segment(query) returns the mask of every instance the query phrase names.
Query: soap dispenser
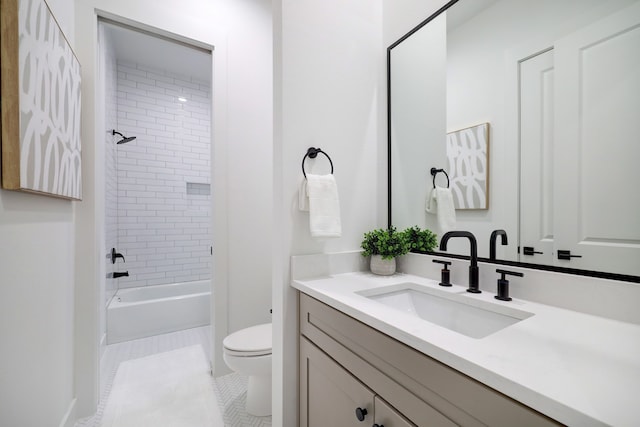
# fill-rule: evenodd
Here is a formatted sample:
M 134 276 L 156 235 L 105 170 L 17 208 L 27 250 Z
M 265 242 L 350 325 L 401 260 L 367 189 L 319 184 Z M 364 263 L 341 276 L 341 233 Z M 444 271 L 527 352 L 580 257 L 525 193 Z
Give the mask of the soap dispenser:
M 438 260 L 433 260 L 434 263 L 439 263 L 444 265 L 444 267 L 441 271 L 441 282 L 438 284 L 441 286 L 448 287 L 452 286 L 450 282 L 450 270 L 448 270 L 448 266 L 452 263 L 448 261 Z
M 514 276 L 523 277 L 524 275 L 523 273 L 507 271 L 507 270 L 496 269 L 496 272 L 501 274 L 501 278 L 497 280 L 497 294 L 494 298 L 499 300 L 506 301 L 510 301 L 513 299 L 509 295 L 509 282 L 506 278 L 506 275 L 510 275 Z

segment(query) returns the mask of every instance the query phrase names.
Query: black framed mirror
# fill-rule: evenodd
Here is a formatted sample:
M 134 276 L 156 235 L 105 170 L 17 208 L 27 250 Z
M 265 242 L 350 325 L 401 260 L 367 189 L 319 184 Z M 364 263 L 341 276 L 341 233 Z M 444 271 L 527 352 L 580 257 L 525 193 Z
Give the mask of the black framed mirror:
M 640 0 L 544 0 L 537 2 L 522 0 L 454 0 L 420 23 L 387 49 L 388 119 L 388 223 L 401 229 L 417 225 L 442 235 L 437 216 L 426 212 L 425 205 L 433 188 L 431 168 L 444 169 L 452 181 L 468 179 L 457 168 L 447 136 L 477 125 L 488 124 L 486 162 L 474 170 L 485 169 L 487 206 L 473 209 L 456 209 L 456 229 L 472 231 L 478 240 L 478 253 L 484 261 L 636 282 L 640 282 L 640 194 L 635 187 L 640 180 L 640 170 L 634 164 L 640 156 L 640 95 Z M 489 260 L 489 239 L 494 229 L 506 229 L 510 244 L 497 247 L 497 260 Z M 440 256 L 464 256 L 469 250 L 463 243 Z

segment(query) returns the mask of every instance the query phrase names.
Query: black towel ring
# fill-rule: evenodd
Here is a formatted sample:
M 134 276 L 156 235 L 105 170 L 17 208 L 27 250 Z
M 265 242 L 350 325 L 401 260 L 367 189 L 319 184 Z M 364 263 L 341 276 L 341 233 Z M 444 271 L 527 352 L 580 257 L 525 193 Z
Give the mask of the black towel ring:
M 430 170 L 430 172 L 433 177 L 433 187 L 435 188 L 436 186 L 435 181 L 437 173 L 443 172 L 447 179 L 447 188 L 449 188 L 449 179 L 448 175 L 444 169 L 437 169 L 434 167 L 433 166 Z
M 321 148 L 310 147 L 305 155 L 302 160 L 302 171 L 305 178 L 306 180 L 306 173 L 304 167 L 304 163 L 306 158 L 308 157 L 313 159 L 316 158 L 318 153 L 321 153 L 325 155 L 329 161 L 331 166 L 331 174 L 333 174 L 334 170 L 332 161 L 328 154 L 324 152 Z

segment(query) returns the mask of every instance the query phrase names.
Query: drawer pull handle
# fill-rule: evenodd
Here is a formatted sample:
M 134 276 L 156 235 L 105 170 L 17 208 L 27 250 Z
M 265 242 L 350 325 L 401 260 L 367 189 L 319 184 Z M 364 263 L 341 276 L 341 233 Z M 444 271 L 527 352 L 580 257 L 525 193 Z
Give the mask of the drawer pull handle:
M 362 408 L 358 407 L 355 411 L 357 419 L 361 422 L 364 421 L 366 416 L 368 412 L 366 408 Z
M 384 425 L 381 425 L 376 423 L 375 425 L 374 423 L 372 427 L 384 427 Z

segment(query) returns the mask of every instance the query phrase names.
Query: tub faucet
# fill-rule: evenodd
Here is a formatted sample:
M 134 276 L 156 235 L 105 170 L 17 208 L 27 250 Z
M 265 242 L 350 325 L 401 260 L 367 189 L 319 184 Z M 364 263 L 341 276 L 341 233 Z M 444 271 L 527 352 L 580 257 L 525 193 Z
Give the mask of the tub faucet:
M 114 280 L 115 278 L 124 277 L 128 277 L 129 275 L 128 271 L 124 271 L 126 272 L 113 272 L 113 276 Z
M 496 257 L 496 241 L 498 236 L 501 236 L 501 245 L 508 245 L 508 240 L 506 231 L 502 229 L 497 229 L 492 232 L 490 236 L 490 259 L 495 261 Z
M 443 234 L 440 244 L 440 250 L 446 251 L 447 247 L 447 243 L 450 238 L 457 237 L 464 237 L 469 239 L 470 243 L 470 255 L 469 278 L 469 286 L 466 292 L 475 293 L 482 293 L 479 289 L 479 272 L 477 262 L 477 241 L 475 237 L 471 232 L 465 231 L 451 231 Z

